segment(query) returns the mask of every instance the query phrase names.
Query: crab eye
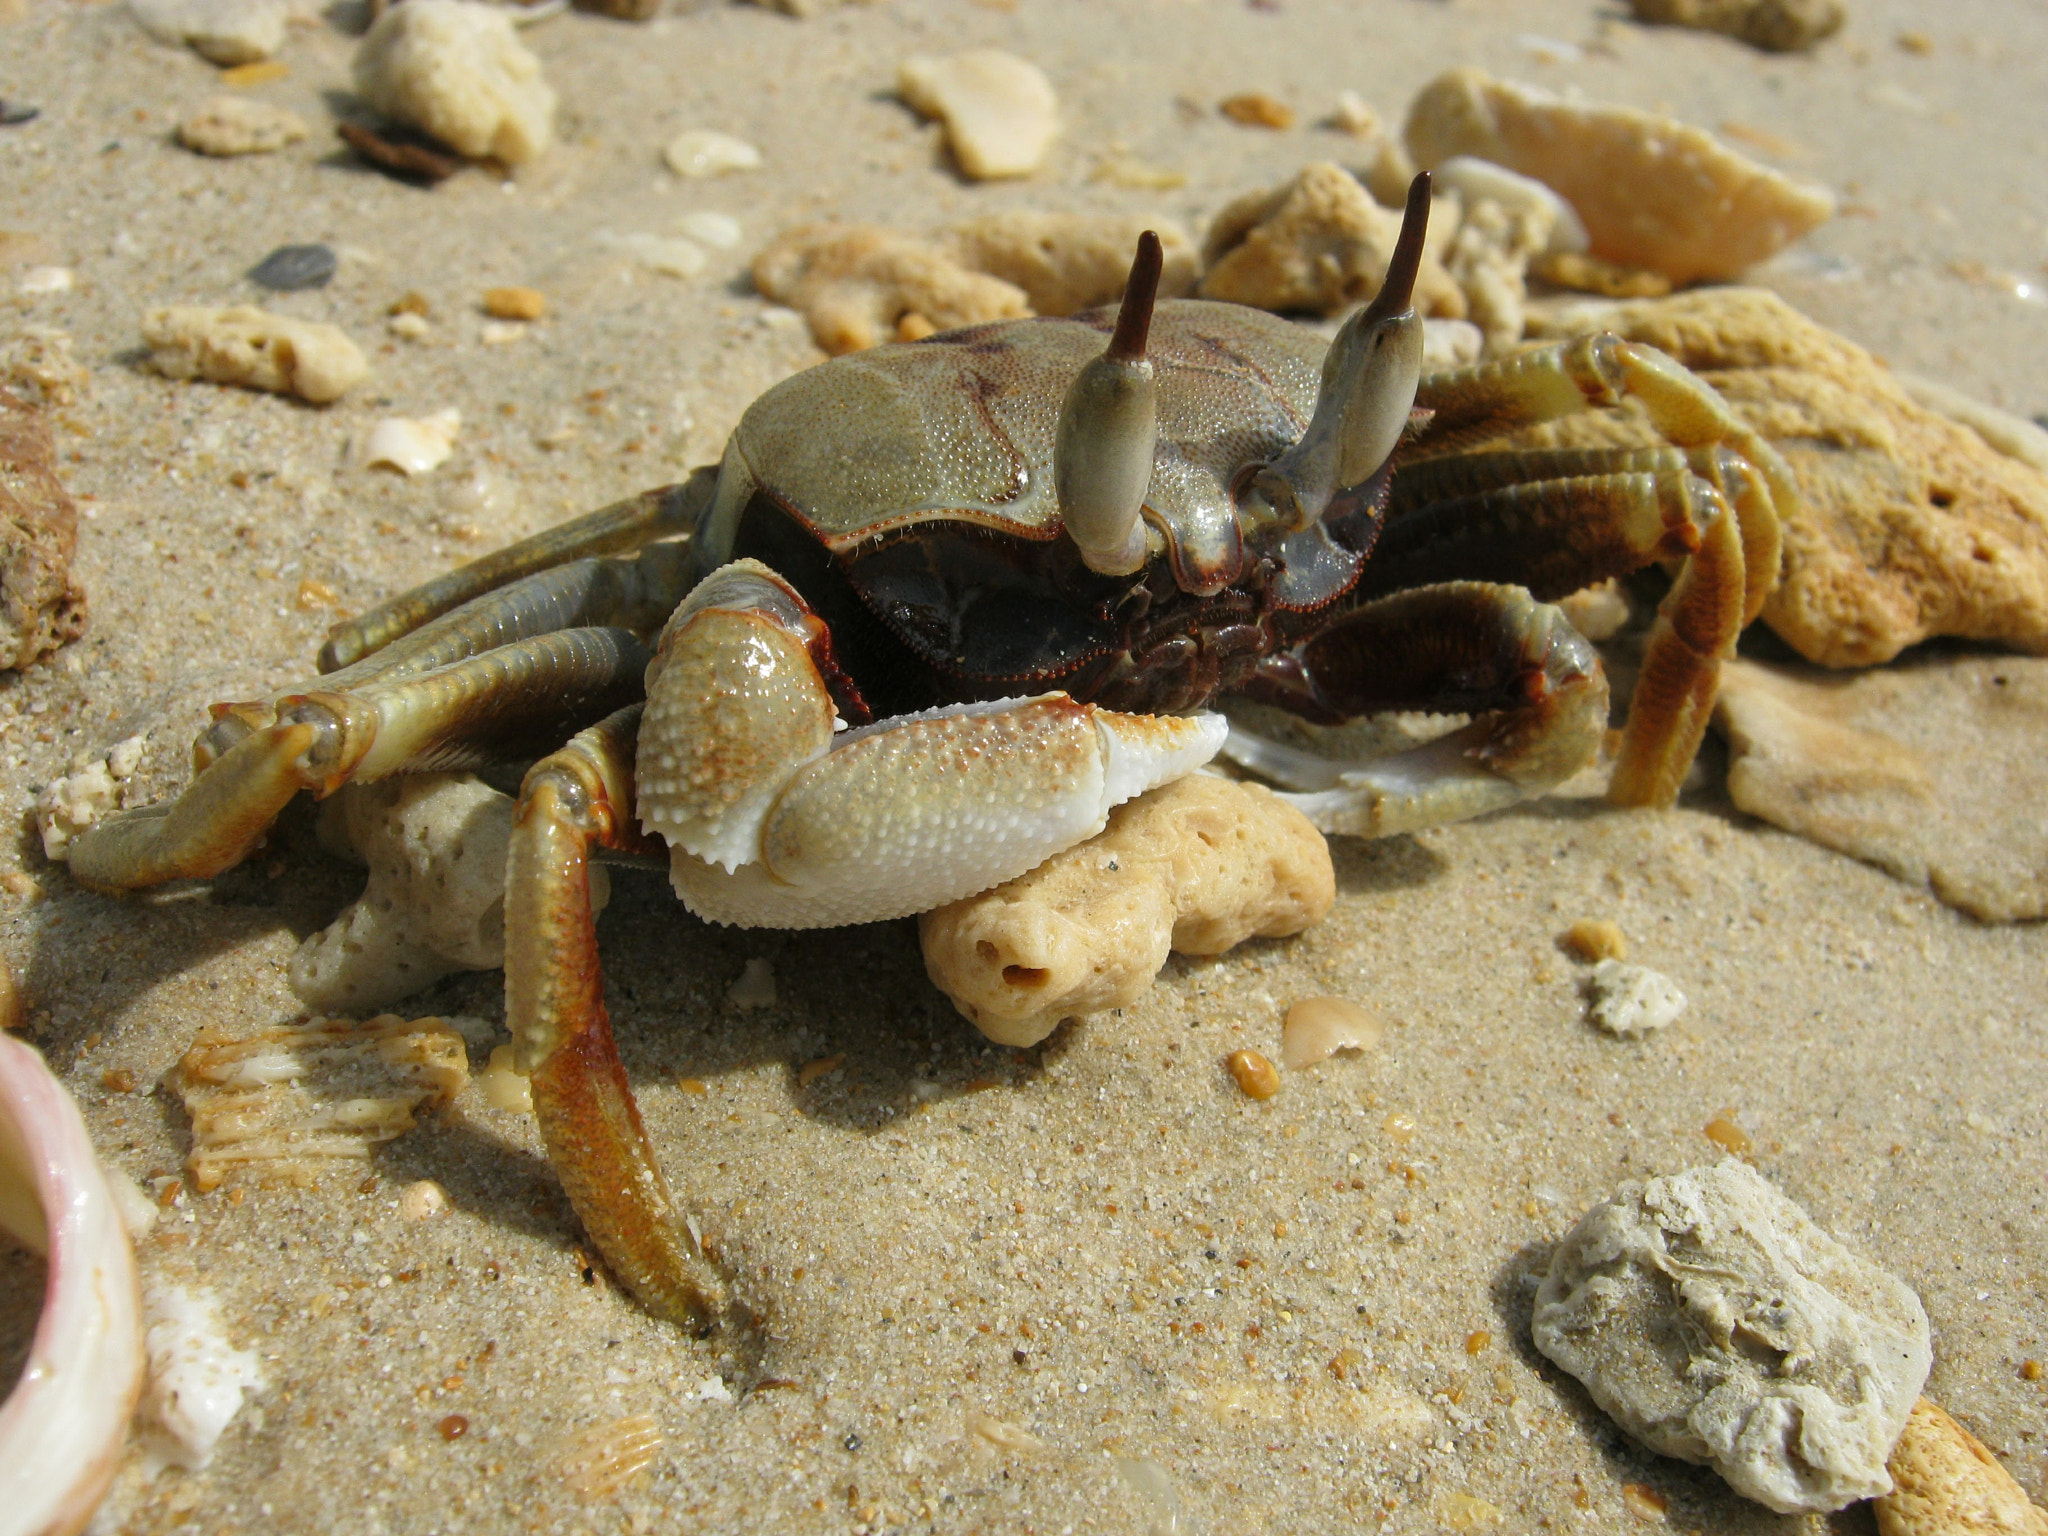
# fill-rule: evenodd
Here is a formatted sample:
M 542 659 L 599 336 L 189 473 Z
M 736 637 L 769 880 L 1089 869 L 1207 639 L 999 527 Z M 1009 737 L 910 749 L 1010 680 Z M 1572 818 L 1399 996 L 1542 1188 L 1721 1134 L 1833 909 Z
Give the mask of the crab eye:
M 1148 230 L 1140 238 L 1114 332 L 1106 351 L 1083 366 L 1063 402 L 1054 445 L 1054 486 L 1065 527 L 1089 569 L 1108 575 L 1127 575 L 1141 568 L 1147 552 L 1140 517 L 1149 486 L 1157 437 L 1155 370 L 1144 353 L 1163 260 L 1159 238 Z

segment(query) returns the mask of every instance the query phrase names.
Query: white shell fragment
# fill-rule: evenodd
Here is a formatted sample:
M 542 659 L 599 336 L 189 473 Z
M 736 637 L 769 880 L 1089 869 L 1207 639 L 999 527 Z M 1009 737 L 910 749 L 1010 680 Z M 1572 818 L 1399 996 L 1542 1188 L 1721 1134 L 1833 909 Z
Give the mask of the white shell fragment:
M 152 1285 L 147 1297 L 149 1379 L 141 1410 L 170 1436 L 176 1459 L 191 1468 L 205 1465 L 245 1396 L 264 1384 L 256 1352 L 234 1348 L 220 1326 L 214 1297 L 202 1289 Z
M 290 9 L 283 0 L 130 0 L 130 11 L 140 25 L 160 42 L 186 45 L 216 65 L 235 66 L 274 56 L 283 44 Z
M 1340 1052 L 1361 1053 L 1378 1045 L 1384 1033 L 1384 1024 L 1366 1009 L 1348 999 L 1331 996 L 1318 996 L 1301 1000 L 1290 1007 L 1283 1022 L 1281 1065 L 1290 1071 L 1306 1069 Z
M 352 65 L 357 89 L 373 109 L 399 123 L 414 127 L 468 157 L 492 156 L 510 166 L 536 158 L 550 144 L 557 97 L 541 76 L 540 62 L 518 39 L 507 10 L 471 0 L 410 0 L 388 8 L 361 42 Z
M 941 58 L 918 56 L 905 61 L 899 71 L 898 89 L 905 102 L 922 115 L 942 120 L 950 149 L 962 172 L 974 181 L 1027 175 L 1042 164 L 1059 129 L 1058 100 L 1050 81 L 1034 64 L 997 49 L 977 49 Z
M 705 246 L 719 250 L 732 249 L 738 245 L 742 232 L 740 222 L 731 215 L 711 210 L 698 210 L 682 215 L 675 223 L 680 234 Z
M 34 297 L 65 293 L 74 289 L 75 275 L 70 268 L 58 266 L 37 266 L 27 270 L 17 282 L 16 292 L 23 297 Z
M 1587 1213 L 1559 1247 L 1536 1298 L 1531 1331 L 1538 1349 L 1581 1381 L 1595 1401 L 1627 1431 L 1657 1452 L 1713 1466 L 1737 1492 L 1784 1513 L 1832 1510 L 1891 1490 L 1886 1461 L 1931 1367 L 1929 1324 L 1918 1299 L 1907 1286 L 1848 1251 L 1745 1163 L 1731 1160 L 1628 1186 Z
M 142 324 L 144 339 L 151 349 L 150 366 L 173 380 L 196 378 L 276 393 L 293 394 L 314 403 L 329 403 L 367 376 L 370 368 L 360 349 L 336 326 L 275 315 L 250 306 L 172 306 L 151 311 Z
M 697 179 L 759 168 L 762 163 L 760 151 L 752 144 L 722 132 L 704 129 L 692 129 L 677 135 L 663 148 L 663 161 L 676 175 L 689 179 Z
M 75 765 L 73 771 L 49 783 L 36 797 L 35 812 L 46 858 L 59 863 L 67 858 L 69 843 L 108 812 L 124 804 L 126 786 L 140 766 L 146 745 L 146 735 L 135 735 L 113 745 L 103 756 Z
M 1603 959 L 1595 966 L 1590 979 L 1592 1021 L 1609 1034 L 1634 1038 L 1666 1027 L 1684 1012 L 1688 1000 L 1671 979 L 1649 968 L 1612 959 Z
M 224 96 L 211 99 L 178 125 L 177 138 L 184 147 L 208 156 L 227 157 L 274 152 L 308 137 L 310 129 L 303 119 L 288 110 L 266 102 L 242 97 Z
M 366 467 L 388 467 L 410 476 L 429 472 L 448 459 L 461 426 L 461 413 L 450 406 L 421 419 L 385 418 L 374 425 L 364 443 L 362 462 Z
M 692 241 L 678 236 L 666 237 L 644 232 L 615 233 L 603 232 L 598 238 L 601 245 L 623 252 L 639 264 L 660 274 L 682 278 L 696 277 L 705 270 L 708 260 L 702 248 Z

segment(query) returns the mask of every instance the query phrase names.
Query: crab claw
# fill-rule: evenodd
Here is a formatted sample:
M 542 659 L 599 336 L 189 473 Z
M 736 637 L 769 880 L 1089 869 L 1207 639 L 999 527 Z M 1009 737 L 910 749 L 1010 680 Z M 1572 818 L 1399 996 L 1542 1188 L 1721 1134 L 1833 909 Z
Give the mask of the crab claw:
M 1089 569 L 1107 575 L 1129 575 L 1144 564 L 1146 544 L 1140 518 L 1150 481 L 1157 436 L 1156 388 L 1153 368 L 1144 353 L 1162 267 L 1162 248 L 1157 234 L 1141 233 L 1114 331 L 1106 351 L 1081 368 L 1063 403 L 1055 438 L 1054 471 L 1056 494 L 1066 528 Z
M 1425 171 L 1411 182 L 1401 229 L 1383 286 L 1373 300 L 1344 324 L 1326 352 L 1314 415 L 1302 438 L 1282 456 L 1259 471 L 1245 494 L 1249 511 L 1277 522 L 1285 531 L 1298 531 L 1321 519 L 1334 500 L 1367 484 L 1391 455 L 1408 422 L 1422 367 L 1423 326 L 1411 303 L 1429 216 L 1430 178 Z

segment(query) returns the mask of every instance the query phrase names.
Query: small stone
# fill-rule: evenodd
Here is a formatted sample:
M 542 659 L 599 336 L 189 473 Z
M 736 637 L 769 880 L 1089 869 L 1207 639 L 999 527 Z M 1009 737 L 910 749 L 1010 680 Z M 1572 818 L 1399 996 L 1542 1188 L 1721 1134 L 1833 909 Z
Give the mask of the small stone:
M 530 1079 L 516 1070 L 513 1064 L 514 1048 L 508 1041 L 493 1048 L 486 1066 L 476 1077 L 478 1088 L 485 1100 L 493 1108 L 506 1113 L 532 1114 L 533 1106 Z
M 765 958 L 753 957 L 746 961 L 739 976 L 728 990 L 728 1000 L 742 1011 L 773 1007 L 777 1001 L 776 979 L 772 963 Z
M 1340 93 L 1330 119 L 1330 125 L 1341 131 L 1361 137 L 1369 137 L 1381 132 L 1383 124 L 1380 116 L 1356 91 L 1345 91 Z
M 361 462 L 368 467 L 387 467 L 409 476 L 429 472 L 448 459 L 461 424 L 460 411 L 450 406 L 423 418 L 387 418 L 375 424 L 365 441 Z
M 1763 51 L 1784 52 L 1808 49 L 1838 31 L 1846 17 L 1846 0 L 1628 0 L 1635 19 L 1652 24 L 1680 26 L 1729 34 Z
M 784 233 L 754 259 L 751 275 L 763 296 L 804 311 L 818 346 L 835 355 L 872 346 L 895 337 L 900 321 L 914 312 L 940 330 L 1030 314 L 1026 295 L 1014 285 L 964 267 L 954 256 L 933 243 L 873 226 L 821 224 L 801 226 Z
M 345 122 L 337 125 L 337 135 L 371 165 L 401 180 L 436 184 L 454 175 L 463 168 L 464 162 L 456 157 L 421 144 L 409 143 L 377 132 L 361 124 Z
M 551 139 L 557 96 L 541 77 L 540 61 L 518 40 L 511 16 L 504 9 L 472 0 L 411 0 L 387 9 L 361 41 L 352 66 L 357 89 L 368 104 L 385 117 L 418 130 L 472 159 L 491 156 L 511 166 L 525 164 L 546 149 Z
M 1569 951 L 1580 958 L 1590 960 L 1625 960 L 1627 949 L 1625 935 L 1619 925 L 1607 920 L 1582 919 L 1573 923 L 1564 936 L 1563 943 Z
M 35 815 L 46 857 L 56 863 L 66 859 L 70 842 L 110 811 L 126 804 L 127 787 L 142 763 L 147 742 L 144 734 L 123 739 L 99 756 L 84 755 L 73 760 L 71 771 L 49 783 L 36 797 Z
M 917 113 L 942 120 L 950 149 L 962 172 L 971 179 L 982 180 L 1028 175 L 1042 164 L 1059 129 L 1057 97 L 1049 81 L 1035 65 L 998 49 L 978 49 L 942 58 L 917 57 L 906 60 L 899 70 L 898 92 Z
M 82 634 L 87 614 L 86 594 L 70 566 L 76 550 L 76 508 L 57 474 L 56 448 L 45 410 L 0 389 L 0 667 L 19 669 Z
M 1733 278 L 1834 215 L 1832 195 L 1755 164 L 1697 128 L 1630 108 L 1568 100 L 1533 86 L 1497 81 L 1476 68 L 1460 68 L 1438 77 L 1415 98 L 1403 132 L 1418 165 L 1428 170 L 1458 155 L 1472 155 L 1532 177 L 1559 193 L 1583 219 L 1593 257 L 1662 272 L 1678 284 Z
M 1988 1448 L 1930 1399 L 1919 1398 L 1887 1462 L 1894 1489 L 1875 1500 L 1874 1511 L 1880 1536 L 2048 1536 L 2048 1513 L 2036 1506 Z
M 90 387 L 91 371 L 75 359 L 71 338 L 64 332 L 46 326 L 22 325 L 13 340 L 0 353 L 0 383 L 15 390 L 30 405 L 71 405 Z
M 624 253 L 638 264 L 663 275 L 687 279 L 701 274 L 709 263 L 700 245 L 680 237 L 665 237 L 642 231 L 621 234 L 608 232 L 600 234 L 598 243 Z
M 446 1213 L 449 1203 L 445 1189 L 432 1179 L 422 1179 L 409 1184 L 401 1191 L 399 1202 L 400 1213 L 404 1220 L 415 1222 L 427 1220 Z
M 142 27 L 159 41 L 189 46 L 210 62 L 227 67 L 267 59 L 282 46 L 290 10 L 284 0 L 130 0 L 130 11 Z
M 1293 109 L 1268 93 L 1256 91 L 1236 94 L 1226 98 L 1218 106 L 1224 116 L 1239 124 L 1276 130 L 1287 130 L 1295 125 L 1296 115 Z
M 33 121 L 41 114 L 39 108 L 15 101 L 0 99 L 0 127 L 20 126 Z
M 683 215 L 675 222 L 679 233 L 701 245 L 717 250 L 728 250 L 738 246 L 742 232 L 740 222 L 730 215 L 710 210 L 698 210 Z
M 1651 969 L 1611 959 L 1600 959 L 1590 979 L 1591 1015 L 1594 1023 L 1611 1034 L 1623 1037 L 1635 1037 L 1666 1027 L 1682 1013 L 1688 1001 L 1669 978 Z
M 488 288 L 483 294 L 482 306 L 486 314 L 499 320 L 532 321 L 542 318 L 546 314 L 547 304 L 545 296 L 532 288 L 513 286 Z
M 75 276 L 72 270 L 66 267 L 45 265 L 29 268 L 17 282 L 17 292 L 26 298 L 69 292 L 74 287 Z
M 152 350 L 151 365 L 168 378 L 179 379 L 203 378 L 213 382 L 296 395 L 315 403 L 331 402 L 368 375 L 368 362 L 346 335 L 333 325 L 289 319 L 246 306 L 226 307 L 174 306 L 152 311 L 144 319 L 143 337 Z
M 248 98 L 227 96 L 210 99 L 198 111 L 181 122 L 177 130 L 178 141 L 187 148 L 208 156 L 225 157 L 274 152 L 308 137 L 310 130 L 302 118 L 286 109 Z
M 1834 1510 L 1890 1490 L 1885 1463 L 1932 1363 L 1927 1317 L 1912 1290 L 1843 1247 L 1747 1165 L 1733 1159 L 1624 1188 L 1589 1211 L 1559 1246 L 1535 1300 L 1531 1331 L 1538 1349 L 1574 1376 L 1625 1430 L 1657 1452 L 1713 1466 L 1737 1492 L 1782 1513 Z
M 331 248 L 320 244 L 285 245 L 271 252 L 246 275 L 257 285 L 273 291 L 289 292 L 323 288 L 333 277 L 337 269 L 337 256 Z
M 1278 1072 L 1273 1063 L 1261 1053 L 1249 1049 L 1231 1053 L 1226 1059 L 1226 1066 L 1237 1085 L 1246 1096 L 1259 1101 L 1269 1100 L 1277 1095 L 1280 1086 Z
M 761 154 L 755 146 L 731 135 L 713 130 L 695 129 L 683 132 L 670 140 L 663 150 L 663 160 L 674 174 L 691 179 L 709 177 L 758 168 L 762 163 Z
M 1186 296 L 1193 290 L 1198 273 L 1198 256 L 1188 236 L 1174 223 L 1140 215 L 1051 213 L 1020 209 L 984 215 L 952 229 L 949 242 L 963 264 L 1021 288 L 1036 313 L 1061 316 L 1120 300 L 1140 232 L 1150 229 L 1160 236 L 1163 263 L 1158 292 L 1160 299 Z
M 1217 216 L 1204 243 L 1205 274 L 1198 291 L 1202 297 L 1280 311 L 1309 311 L 1331 316 L 1372 297 L 1381 286 L 1400 228 L 1401 216 L 1375 202 L 1355 178 L 1334 162 L 1308 164 L 1290 183 L 1236 198 Z M 1415 308 L 1423 315 L 1464 318 L 1464 296 L 1433 253 L 1426 249 L 1415 290 Z
M 405 312 L 390 316 L 387 322 L 387 329 L 394 335 L 406 340 L 420 340 L 432 330 L 431 322 L 417 313 Z

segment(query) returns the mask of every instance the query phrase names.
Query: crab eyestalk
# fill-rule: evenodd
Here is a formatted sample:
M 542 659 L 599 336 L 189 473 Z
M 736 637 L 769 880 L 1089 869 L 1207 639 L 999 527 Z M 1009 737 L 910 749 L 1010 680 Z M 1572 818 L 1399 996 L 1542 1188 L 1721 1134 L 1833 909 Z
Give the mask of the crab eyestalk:
M 1144 354 L 1162 267 L 1161 243 L 1155 232 L 1141 233 L 1114 331 L 1106 351 L 1083 366 L 1063 402 L 1054 447 L 1054 486 L 1065 527 L 1089 569 L 1105 575 L 1128 575 L 1142 568 L 1147 550 L 1140 516 L 1150 482 L 1157 435 L 1155 370 Z
M 1401 229 L 1383 286 L 1373 300 L 1343 325 L 1326 354 L 1314 414 L 1300 441 L 1257 473 L 1245 493 L 1245 510 L 1256 521 L 1272 521 L 1288 532 L 1299 531 L 1319 520 L 1339 496 L 1364 486 L 1381 469 L 1397 445 L 1408 421 L 1422 369 L 1423 326 L 1411 302 L 1422 255 L 1430 204 L 1430 177 L 1425 171 L 1411 182 Z

